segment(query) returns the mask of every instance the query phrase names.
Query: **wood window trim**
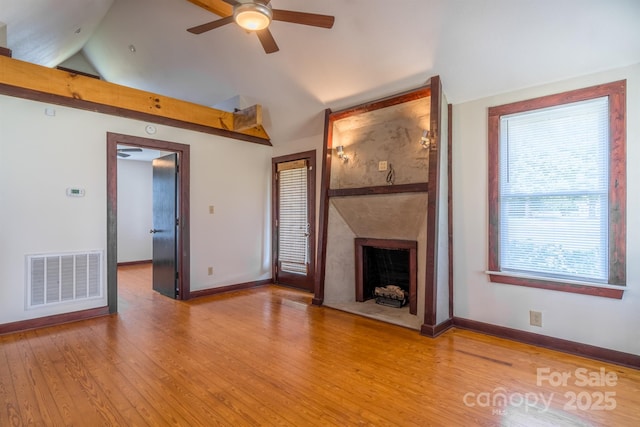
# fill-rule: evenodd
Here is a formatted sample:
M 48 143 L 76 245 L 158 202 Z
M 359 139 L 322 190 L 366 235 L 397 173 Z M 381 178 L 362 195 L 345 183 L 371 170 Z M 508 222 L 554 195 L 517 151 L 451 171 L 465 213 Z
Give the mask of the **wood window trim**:
M 618 299 L 622 298 L 626 281 L 626 80 L 609 83 L 489 108 L 488 113 L 488 185 L 489 207 L 488 242 L 489 246 L 487 274 L 492 282 L 612 298 Z M 499 145 L 500 141 L 499 126 L 501 116 L 596 98 L 605 96 L 609 98 L 610 147 L 609 196 L 609 278 L 607 286 L 570 283 L 557 279 L 533 278 L 514 276 L 501 272 L 499 246 L 500 205 L 499 198 Z M 615 288 L 609 285 L 620 286 Z

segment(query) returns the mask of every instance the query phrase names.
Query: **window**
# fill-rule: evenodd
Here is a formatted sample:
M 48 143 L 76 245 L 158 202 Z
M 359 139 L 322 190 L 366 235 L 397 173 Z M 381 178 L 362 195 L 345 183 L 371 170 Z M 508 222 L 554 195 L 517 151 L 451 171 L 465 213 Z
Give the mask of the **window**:
M 489 115 L 489 275 L 493 282 L 535 287 L 616 298 L 621 298 L 626 278 L 626 192 L 625 105 L 626 81 L 622 81 L 490 108 Z

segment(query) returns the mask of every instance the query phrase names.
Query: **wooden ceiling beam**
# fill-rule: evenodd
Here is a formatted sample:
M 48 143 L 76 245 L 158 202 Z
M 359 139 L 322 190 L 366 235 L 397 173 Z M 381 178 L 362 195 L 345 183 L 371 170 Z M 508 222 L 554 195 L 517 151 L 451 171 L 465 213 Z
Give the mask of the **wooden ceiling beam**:
M 253 128 L 257 126 L 262 124 L 262 110 L 261 105 L 257 104 L 250 107 L 234 112 L 234 130 L 239 131 Z
M 46 96 L 47 101 L 70 106 L 123 116 L 194 129 L 271 146 L 269 138 L 261 123 L 261 114 L 255 114 L 251 125 L 247 124 L 247 111 L 239 112 L 242 120 L 235 118 L 236 114 L 144 91 L 123 86 L 65 71 L 45 67 L 25 62 L 0 55 L 0 93 L 36 99 L 32 94 L 42 94 Z M 236 123 L 242 123 L 242 129 L 236 129 Z M 179 126 L 182 122 L 193 126 Z M 255 113 L 261 110 L 257 107 Z
M 221 0 L 187 0 L 190 2 L 221 17 L 226 17 L 232 15 L 233 11 L 233 7 L 227 3 Z

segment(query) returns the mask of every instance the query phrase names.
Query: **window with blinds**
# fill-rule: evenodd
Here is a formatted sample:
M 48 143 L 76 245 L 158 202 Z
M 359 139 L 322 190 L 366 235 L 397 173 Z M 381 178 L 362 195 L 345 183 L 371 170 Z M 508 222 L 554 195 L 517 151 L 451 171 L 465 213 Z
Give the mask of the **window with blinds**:
M 305 160 L 299 160 L 278 164 L 279 217 L 278 230 L 278 258 L 281 272 L 297 274 L 307 274 L 308 268 L 308 237 L 309 225 L 307 215 L 307 164 Z
M 492 282 L 621 299 L 626 282 L 626 80 L 616 81 L 488 108 L 488 275 Z
M 502 116 L 500 120 L 499 197 L 500 210 L 499 241 L 501 270 L 600 283 L 606 283 L 608 279 L 609 229 L 608 207 L 609 193 L 609 107 L 608 96 L 590 100 Z

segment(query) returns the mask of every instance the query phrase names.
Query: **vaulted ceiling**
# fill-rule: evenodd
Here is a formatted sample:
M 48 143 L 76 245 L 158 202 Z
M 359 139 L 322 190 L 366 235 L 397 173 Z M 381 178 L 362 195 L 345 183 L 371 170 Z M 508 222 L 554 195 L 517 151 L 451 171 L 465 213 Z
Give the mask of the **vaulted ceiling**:
M 186 0 L 0 0 L 0 22 L 6 23 L 7 43 L 15 58 L 53 67 L 80 51 L 105 80 L 209 106 L 232 105 L 243 107 L 257 103 L 263 105 L 265 127 L 275 145 L 322 134 L 324 108 L 339 109 L 417 87 L 434 75 L 440 75 L 449 101 L 455 103 L 640 62 L 640 0 L 271 0 L 272 7 L 336 16 L 332 30 L 274 21 L 269 27 L 281 51 L 266 55 L 255 34 L 247 33 L 232 23 L 200 35 L 191 34 L 185 29 L 220 18 Z M 222 0 L 199 0 L 224 5 Z

